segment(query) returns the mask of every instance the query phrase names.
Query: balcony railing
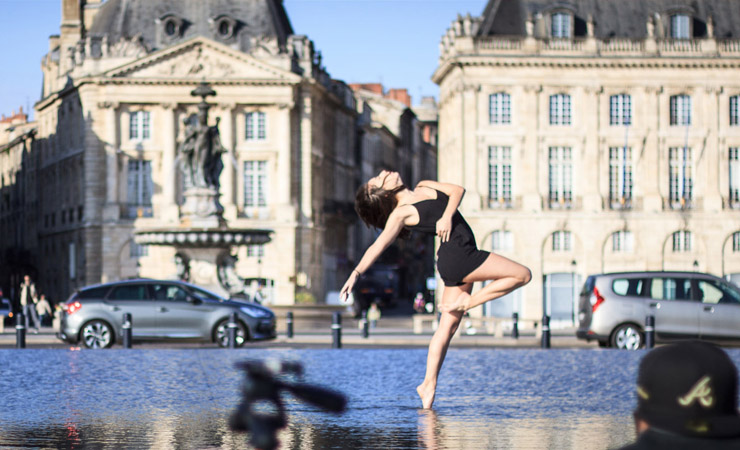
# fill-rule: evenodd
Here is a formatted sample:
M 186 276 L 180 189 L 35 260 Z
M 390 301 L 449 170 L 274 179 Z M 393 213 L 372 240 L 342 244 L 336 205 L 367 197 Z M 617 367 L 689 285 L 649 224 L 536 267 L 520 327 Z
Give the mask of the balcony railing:
M 127 219 L 146 218 L 153 217 L 153 210 L 152 205 L 143 205 L 137 204 L 125 203 L 121 205 L 121 217 Z

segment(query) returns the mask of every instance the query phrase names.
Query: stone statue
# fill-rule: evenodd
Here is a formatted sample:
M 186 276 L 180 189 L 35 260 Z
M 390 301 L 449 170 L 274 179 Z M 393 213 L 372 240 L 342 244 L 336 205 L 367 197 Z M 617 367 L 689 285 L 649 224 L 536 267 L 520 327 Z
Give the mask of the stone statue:
M 221 143 L 218 128 L 219 121 L 213 126 L 208 126 L 207 122 L 208 114 L 208 107 L 201 104 L 199 108 L 199 113 L 190 117 L 184 121 L 185 125 L 184 141 L 179 145 L 179 161 L 184 180 L 185 189 L 196 188 L 209 188 L 219 191 L 219 177 L 223 167 L 221 156 L 226 150 Z

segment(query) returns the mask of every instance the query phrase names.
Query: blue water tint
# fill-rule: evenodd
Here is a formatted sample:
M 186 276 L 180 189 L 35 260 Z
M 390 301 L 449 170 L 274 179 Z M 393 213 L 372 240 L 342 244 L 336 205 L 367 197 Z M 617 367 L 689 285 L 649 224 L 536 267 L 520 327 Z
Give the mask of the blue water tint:
M 425 376 L 426 349 L 251 349 L 229 350 L 203 349 L 116 349 L 106 351 L 0 350 L 2 406 L 0 413 L 0 447 L 67 448 L 248 448 L 247 435 L 229 430 L 228 419 L 239 403 L 243 373 L 233 366 L 239 361 L 270 358 L 298 361 L 305 367 L 304 381 L 341 391 L 349 397 L 348 411 L 341 415 L 328 414 L 286 395 L 289 426 L 278 435 L 285 449 L 467 449 L 527 448 L 590 449 L 615 448 L 634 439 L 631 413 L 635 405 L 634 386 L 637 367 L 644 352 L 601 350 L 451 349 L 442 370 L 433 412 L 421 410 L 415 388 Z M 740 366 L 740 350 L 732 349 L 727 352 Z

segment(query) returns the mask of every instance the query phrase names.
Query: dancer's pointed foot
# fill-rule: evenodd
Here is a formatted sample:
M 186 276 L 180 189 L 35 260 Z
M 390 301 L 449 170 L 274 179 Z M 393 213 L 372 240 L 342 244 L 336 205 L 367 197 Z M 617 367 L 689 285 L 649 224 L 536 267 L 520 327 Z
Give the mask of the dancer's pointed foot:
M 436 387 L 423 383 L 417 387 L 417 392 L 420 397 L 424 409 L 431 409 L 435 398 Z
M 449 304 L 443 304 L 440 308 L 442 312 L 460 312 L 465 313 L 470 307 L 471 295 L 466 292 L 462 292 L 455 300 L 455 301 Z

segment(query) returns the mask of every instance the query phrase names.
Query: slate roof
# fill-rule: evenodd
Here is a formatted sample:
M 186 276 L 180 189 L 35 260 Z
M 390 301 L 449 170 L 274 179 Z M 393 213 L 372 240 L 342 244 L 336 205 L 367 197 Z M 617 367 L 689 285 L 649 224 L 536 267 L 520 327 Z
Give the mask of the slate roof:
M 293 35 L 293 30 L 281 0 L 107 0 L 102 6 L 88 32 L 92 36 L 107 36 L 109 44 L 114 44 L 120 40 L 141 36 L 143 42 L 149 50 L 155 50 L 197 36 L 214 37 L 213 25 L 208 21 L 224 14 L 236 20 L 238 24 L 233 39 L 235 45 L 242 50 L 247 50 L 250 37 L 276 37 L 281 47 L 285 44 L 288 36 Z M 159 31 L 156 21 L 170 13 L 184 20 L 182 34 L 175 39 L 167 41 L 165 46 L 157 37 Z
M 592 15 L 594 22 L 594 36 L 599 39 L 607 39 L 611 37 L 634 38 L 643 38 L 647 36 L 646 23 L 649 17 L 660 14 L 664 27 L 669 25 L 671 13 L 680 11 L 693 17 L 694 37 L 706 37 L 706 21 L 711 15 L 714 26 L 714 36 L 719 39 L 740 39 L 740 1 L 736 0 L 549 0 L 489 0 L 481 16 L 482 21 L 478 36 L 499 35 L 522 36 L 526 35 L 525 23 L 528 17 L 534 18 L 538 12 L 546 16 L 554 9 L 562 8 L 574 12 L 574 36 L 585 36 L 587 18 Z

